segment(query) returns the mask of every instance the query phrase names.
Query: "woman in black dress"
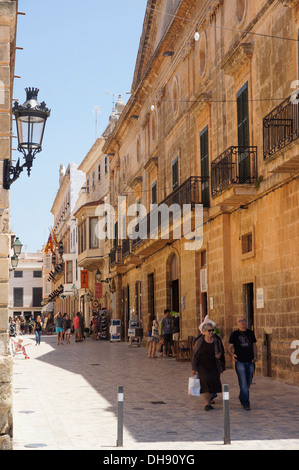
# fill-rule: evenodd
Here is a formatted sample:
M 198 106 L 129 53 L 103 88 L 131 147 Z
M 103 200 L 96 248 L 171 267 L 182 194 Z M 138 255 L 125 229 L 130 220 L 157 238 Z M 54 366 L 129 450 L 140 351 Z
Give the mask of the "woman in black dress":
M 222 387 L 219 374 L 225 370 L 224 349 L 220 337 L 214 334 L 214 329 L 212 323 L 205 323 L 202 328 L 202 334 L 196 342 L 195 344 L 192 361 L 192 375 L 198 374 L 201 386 L 201 393 L 204 397 L 205 406 L 204 408 L 206 412 L 214 408 L 210 404 L 213 394 L 222 393 Z

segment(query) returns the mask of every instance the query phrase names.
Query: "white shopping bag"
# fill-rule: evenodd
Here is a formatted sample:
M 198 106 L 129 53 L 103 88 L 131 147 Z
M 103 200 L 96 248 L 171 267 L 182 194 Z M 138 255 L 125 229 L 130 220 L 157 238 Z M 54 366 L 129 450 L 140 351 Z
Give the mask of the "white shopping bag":
M 200 383 L 200 379 L 196 376 L 194 376 L 189 378 L 188 389 L 188 394 L 192 396 L 200 396 L 200 388 L 201 390 Z

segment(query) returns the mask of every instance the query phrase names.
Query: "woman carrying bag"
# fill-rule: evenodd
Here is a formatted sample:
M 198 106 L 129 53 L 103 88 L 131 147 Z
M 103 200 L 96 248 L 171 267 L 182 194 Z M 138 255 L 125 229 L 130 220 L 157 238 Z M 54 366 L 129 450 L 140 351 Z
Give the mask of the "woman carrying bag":
M 149 321 L 148 328 L 148 345 L 149 343 L 148 350 L 148 358 L 157 358 L 156 353 L 156 348 L 157 344 L 159 341 L 159 327 L 155 317 L 154 317 Z
M 222 387 L 220 379 L 220 375 L 225 369 L 224 349 L 220 337 L 214 334 L 214 328 L 212 324 L 207 322 L 202 327 L 202 334 L 196 342 L 194 348 L 192 363 L 192 377 L 198 373 L 198 378 L 200 379 L 201 393 L 204 397 L 205 406 L 203 410 L 208 411 L 214 408 L 210 404 L 213 394 L 222 393 Z

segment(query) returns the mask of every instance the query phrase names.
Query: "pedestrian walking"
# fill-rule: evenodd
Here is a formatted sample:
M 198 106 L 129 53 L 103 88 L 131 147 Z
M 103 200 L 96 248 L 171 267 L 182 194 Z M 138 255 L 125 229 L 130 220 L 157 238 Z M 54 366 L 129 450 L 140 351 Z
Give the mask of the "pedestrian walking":
M 26 321 L 24 317 L 22 315 L 20 319 L 20 324 L 21 334 L 24 335 L 26 331 Z
M 36 340 L 36 345 L 40 345 L 41 341 L 42 331 L 42 321 L 40 316 L 37 316 L 35 323 L 34 322 L 33 333 L 35 334 Z
M 64 319 L 63 326 L 65 334 L 65 338 L 66 344 L 70 344 L 71 326 L 71 321 L 68 315 L 69 314 L 65 314 Z
M 247 322 L 244 316 L 240 316 L 237 321 L 238 329 L 233 332 L 230 336 L 229 341 L 228 351 L 235 362 L 235 368 L 238 378 L 240 390 L 239 399 L 244 409 L 250 411 L 250 396 L 249 391 L 254 373 L 255 369 L 255 363 L 257 359 L 256 337 L 253 331 L 247 328 Z
M 170 313 L 172 320 L 173 333 L 172 337 L 174 345 L 174 349 L 176 355 L 178 351 L 178 347 L 180 336 L 180 317 L 179 312 L 172 311 Z
M 98 315 L 97 311 L 95 311 L 91 321 L 92 325 L 92 339 L 94 340 L 98 340 Z
M 161 331 L 163 338 L 163 357 L 166 357 L 169 352 L 169 347 L 171 351 L 174 358 L 175 355 L 172 336 L 173 335 L 172 320 L 169 309 L 165 309 L 164 312 L 164 316 L 161 321 Z
M 196 342 L 194 348 L 192 359 L 192 377 L 197 373 L 200 380 L 201 389 L 201 393 L 204 397 L 204 410 L 207 411 L 214 409 L 211 404 L 212 396 L 223 391 L 220 379 L 220 375 L 225 369 L 225 364 L 224 349 L 220 337 L 214 334 L 214 329 L 212 323 L 204 323 L 202 326 L 202 334 Z
M 20 319 L 17 315 L 16 320 L 16 336 L 19 336 L 21 334 L 20 323 Z
M 74 328 L 75 332 L 75 342 L 79 342 L 82 341 L 81 335 L 80 322 L 80 312 L 78 312 L 73 321 Z
M 57 344 L 63 344 L 63 318 L 61 312 L 59 312 L 54 316 L 54 320 L 56 320 L 56 326 L 57 340 Z
M 155 316 L 149 318 L 148 327 L 147 325 L 148 333 L 148 358 L 157 358 L 156 353 L 156 348 L 157 344 L 159 341 L 159 327 Z
M 11 337 L 15 337 L 16 335 L 16 323 L 14 318 L 10 317 L 9 320 L 9 336 Z
M 210 319 L 208 315 L 206 315 L 203 322 L 200 324 L 198 328 L 199 332 L 199 336 L 196 337 L 195 342 L 202 336 L 202 332 L 203 326 L 205 323 L 209 323 L 212 324 L 213 328 L 213 331 L 215 335 L 219 335 L 219 331 L 217 327 L 215 322 L 211 319 Z M 210 403 L 211 405 L 216 403 L 215 402 L 214 399 L 217 398 L 217 393 L 213 393 Z M 224 368 L 225 366 L 225 357 L 224 359 Z M 221 341 L 220 337 L 219 338 Z
M 79 315 L 80 324 L 81 336 L 81 340 L 85 339 L 85 330 L 84 332 L 85 326 L 85 321 L 83 316 L 80 312 Z
M 33 321 L 31 316 L 30 316 L 27 321 L 28 333 L 28 334 L 32 334 L 34 325 L 34 321 Z

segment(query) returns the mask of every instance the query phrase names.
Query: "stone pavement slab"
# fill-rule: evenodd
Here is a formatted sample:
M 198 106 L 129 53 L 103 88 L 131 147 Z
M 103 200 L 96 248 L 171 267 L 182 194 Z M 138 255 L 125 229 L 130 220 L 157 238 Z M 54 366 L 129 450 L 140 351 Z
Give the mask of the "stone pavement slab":
M 208 450 L 299 450 L 299 387 L 278 382 L 268 378 L 255 377 L 251 390 L 251 412 L 246 411 L 241 407 L 237 397 L 239 392 L 236 375 L 233 370 L 227 370 L 221 377 L 222 383 L 230 386 L 230 405 L 231 445 L 223 445 L 224 424 L 222 394 L 216 400 L 215 410 L 204 412 L 202 398 L 187 396 L 187 386 L 191 368 L 189 362 L 178 362 L 172 358 L 148 359 L 145 348 L 130 347 L 125 343 L 111 343 L 107 341 L 94 341 L 89 338 L 78 344 L 71 337 L 71 344 L 57 345 L 56 336 L 43 336 L 41 346 L 35 346 L 34 338 L 26 336 L 26 343 L 33 343 L 26 348 L 31 360 L 26 360 L 18 353 L 14 360 L 14 450 L 100 450 L 104 451 L 131 450 L 189 451 Z M 119 384 L 124 387 L 124 423 L 123 448 L 117 448 L 117 393 Z

